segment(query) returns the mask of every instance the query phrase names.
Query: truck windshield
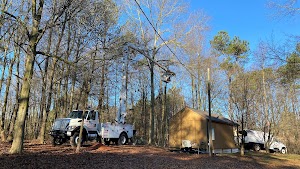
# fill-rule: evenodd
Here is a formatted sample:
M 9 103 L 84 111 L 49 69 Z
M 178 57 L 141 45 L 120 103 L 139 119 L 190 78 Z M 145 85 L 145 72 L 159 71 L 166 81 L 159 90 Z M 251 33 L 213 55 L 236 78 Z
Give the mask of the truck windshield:
M 69 113 L 67 117 L 68 118 L 82 118 L 83 111 L 73 111 Z M 84 117 L 85 119 L 88 114 L 88 111 L 85 111 L 84 115 L 85 113 L 85 117 Z

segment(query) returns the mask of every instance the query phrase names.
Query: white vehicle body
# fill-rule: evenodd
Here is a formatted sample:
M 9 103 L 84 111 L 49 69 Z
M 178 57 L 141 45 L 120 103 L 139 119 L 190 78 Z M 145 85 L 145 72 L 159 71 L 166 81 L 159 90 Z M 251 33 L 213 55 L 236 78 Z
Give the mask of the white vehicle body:
M 82 116 L 84 115 L 83 132 L 83 141 L 100 139 L 100 130 L 101 130 L 98 118 L 99 114 L 97 111 L 91 110 L 72 110 L 74 111 L 70 112 L 66 118 L 60 118 L 56 119 L 49 134 L 53 137 L 52 144 L 54 145 L 58 145 L 63 143 L 69 140 L 71 141 L 71 145 L 74 146 L 76 145 L 78 141 L 80 128 L 82 120 Z
M 100 137 L 100 126 L 98 118 L 99 114 L 97 111 L 91 110 L 87 110 L 83 113 L 85 113 L 84 123 L 83 125 L 85 132 L 86 130 L 87 138 L 95 138 Z M 75 131 L 77 127 L 78 131 L 80 126 L 81 126 L 82 118 L 80 117 L 74 117 L 76 118 L 71 118 L 69 124 L 67 134 L 67 136 L 72 136 L 74 133 L 74 129 Z M 74 110 L 73 112 L 82 112 L 84 111 L 81 111 Z
M 92 140 L 96 140 L 100 141 L 101 137 L 105 142 L 106 144 L 110 144 L 111 141 L 117 144 L 125 144 L 135 135 L 133 125 L 128 124 L 116 123 L 115 122 L 111 123 L 99 123 L 99 112 L 92 110 L 84 110 L 86 111 L 78 110 L 73 110 L 66 118 L 62 118 L 56 119 L 49 134 L 53 137 L 53 145 L 58 145 L 63 143 L 70 139 L 71 146 L 76 146 L 78 142 L 79 138 L 80 127 L 82 122 L 82 115 L 84 115 L 83 132 L 83 136 L 82 140 L 85 141 Z
M 251 149 L 252 147 L 255 151 L 259 151 L 261 149 L 265 149 L 265 145 L 267 144 L 269 134 L 261 131 L 251 130 L 245 130 L 245 137 L 244 144 L 245 142 L 245 147 Z M 284 154 L 287 153 L 287 146 L 277 140 L 271 135 L 270 139 L 270 143 L 269 150 L 276 152 L 280 152 Z
M 124 124 L 108 123 L 102 123 L 101 130 L 101 134 L 102 138 L 119 138 L 120 134 L 123 132 L 125 132 L 129 138 L 133 137 L 133 130 L 134 130 L 132 125 L 128 124 Z

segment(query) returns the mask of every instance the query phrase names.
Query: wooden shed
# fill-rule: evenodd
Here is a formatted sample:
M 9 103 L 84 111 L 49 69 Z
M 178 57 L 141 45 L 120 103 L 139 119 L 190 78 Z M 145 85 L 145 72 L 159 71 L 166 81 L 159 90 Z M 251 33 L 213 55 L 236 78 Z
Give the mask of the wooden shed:
M 189 140 L 192 144 L 192 148 L 196 148 L 207 149 L 208 142 L 209 138 L 208 133 L 208 126 L 209 116 L 207 112 L 194 109 L 186 107 L 180 111 L 176 114 L 170 119 L 169 134 L 169 148 L 183 148 L 182 143 L 183 140 Z M 235 143 L 234 138 L 233 127 L 239 124 L 228 119 L 218 115 L 212 115 L 211 120 L 212 118 L 212 123 L 213 133 L 212 135 L 213 139 L 213 143 L 215 152 L 229 152 L 238 151 L 237 147 Z

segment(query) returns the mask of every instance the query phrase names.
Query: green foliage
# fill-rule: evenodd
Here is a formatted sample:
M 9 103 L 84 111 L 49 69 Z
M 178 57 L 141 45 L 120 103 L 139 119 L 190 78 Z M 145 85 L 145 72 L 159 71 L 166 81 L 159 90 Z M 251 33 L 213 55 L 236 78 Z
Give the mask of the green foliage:
M 286 65 L 282 66 L 278 69 L 278 72 L 282 79 L 281 80 L 282 83 L 284 84 L 288 84 L 293 83 L 298 79 L 300 78 L 300 44 L 297 44 L 296 49 L 296 51 L 291 54 L 287 59 L 287 61 Z
M 235 36 L 231 41 L 227 32 L 223 31 L 220 31 L 214 38 L 211 42 L 210 40 L 211 47 L 221 54 L 222 55 L 226 55 L 228 56 L 230 61 L 238 61 L 238 59 L 242 58 L 246 58 L 247 54 L 249 50 L 249 42 L 242 40 L 239 37 Z
M 236 36 L 231 40 L 227 32 L 223 31 L 220 31 L 214 38 L 210 43 L 212 48 L 217 52 L 218 52 L 220 56 L 226 56 L 226 59 L 221 63 L 220 67 L 224 70 L 226 70 L 231 76 L 234 72 L 238 72 L 240 68 L 237 62 L 241 60 L 239 59 L 244 59 L 247 57 L 249 49 L 249 43 L 246 41 L 242 40 L 238 37 Z
M 234 58 L 236 61 L 241 58 L 246 58 L 247 54 L 247 53 L 249 50 L 249 43 L 246 41 L 238 39 L 240 38 L 235 36 L 232 41 L 231 40 L 227 48 L 227 54 L 235 56 L 234 57 Z
M 214 38 L 210 43 L 213 49 L 214 49 L 219 52 L 223 54 L 225 54 L 230 43 L 230 38 L 227 32 L 223 31 L 220 31 Z

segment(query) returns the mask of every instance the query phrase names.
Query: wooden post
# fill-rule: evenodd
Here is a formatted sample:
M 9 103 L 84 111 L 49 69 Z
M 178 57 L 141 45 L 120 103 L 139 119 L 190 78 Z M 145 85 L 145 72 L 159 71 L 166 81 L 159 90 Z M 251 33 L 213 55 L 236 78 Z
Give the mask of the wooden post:
M 208 102 L 209 118 L 209 126 L 208 124 L 209 132 L 209 156 L 211 156 L 212 158 L 213 152 L 213 148 L 212 133 L 212 127 L 211 112 L 211 102 L 210 87 L 210 70 L 208 67 L 207 71 L 208 77 Z

